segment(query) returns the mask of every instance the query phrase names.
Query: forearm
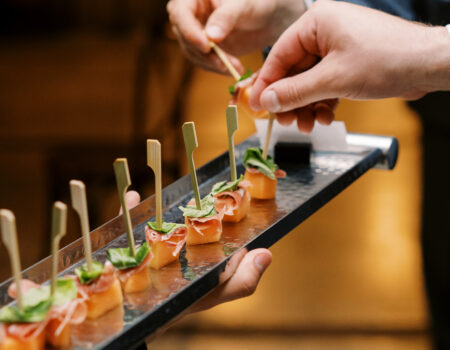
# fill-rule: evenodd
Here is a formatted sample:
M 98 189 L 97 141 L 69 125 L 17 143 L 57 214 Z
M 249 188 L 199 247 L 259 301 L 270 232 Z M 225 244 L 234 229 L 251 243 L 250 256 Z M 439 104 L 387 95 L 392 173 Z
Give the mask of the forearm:
M 445 27 L 428 27 L 424 42 L 427 44 L 423 51 L 423 62 L 418 61 L 418 66 L 417 68 L 423 71 L 421 79 L 418 83 L 418 88 L 426 92 L 441 91 L 450 91 L 450 35 L 448 31 Z

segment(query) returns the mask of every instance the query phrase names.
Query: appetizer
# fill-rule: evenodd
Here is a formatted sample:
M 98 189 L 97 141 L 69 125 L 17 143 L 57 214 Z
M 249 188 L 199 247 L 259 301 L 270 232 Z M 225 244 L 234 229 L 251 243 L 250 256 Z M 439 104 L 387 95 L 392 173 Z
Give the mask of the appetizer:
M 244 178 L 248 183 L 248 190 L 252 198 L 261 199 L 268 199 L 275 198 L 276 194 L 277 178 L 284 178 L 287 174 L 282 170 L 278 169 L 278 166 L 269 155 L 265 160 L 262 155 L 263 151 L 259 148 L 254 147 L 247 149 L 247 150 L 244 156 L 244 160 L 243 162 L 246 169 Z
M 248 182 L 244 181 L 244 177 L 242 174 L 238 180 L 229 182 L 223 181 L 215 184 L 212 189 L 212 194 L 214 197 L 214 202 L 216 210 L 222 213 L 224 222 L 234 222 L 236 223 L 240 221 L 246 216 L 250 206 L 251 197 L 247 187 Z
M 136 248 L 136 254 L 133 256 L 129 247 L 125 248 L 115 248 L 107 250 L 107 255 L 112 264 L 118 270 L 118 278 L 120 281 L 123 289 L 125 293 L 130 293 L 139 292 L 151 286 L 151 281 L 148 269 L 149 263 L 151 258 L 151 254 L 148 242 L 144 242 L 141 246 Z
M 78 288 L 78 295 L 86 301 L 88 319 L 95 319 L 121 304 L 123 300 L 122 292 L 120 283 L 115 274 L 115 269 L 111 262 L 107 261 L 104 265 L 96 261 L 93 261 L 93 268 L 91 272 L 89 272 L 86 263 L 75 269 L 76 281 Z
M 177 261 L 181 250 L 186 240 L 187 230 L 186 225 L 173 223 L 165 223 L 164 221 L 160 227 L 154 222 L 148 222 L 145 231 L 147 241 L 151 249 L 150 267 L 154 269 L 159 269 L 168 264 L 174 261 Z
M 123 299 L 120 283 L 115 274 L 114 266 L 108 261 L 105 265 L 92 259 L 91 239 L 89 232 L 89 224 L 86 193 L 86 189 L 84 183 L 78 180 L 70 180 L 71 203 L 74 209 L 79 215 L 83 240 L 86 262 L 75 270 L 77 286 L 79 295 L 86 301 L 87 309 L 87 318 L 91 319 L 95 319 L 101 316 L 108 311 L 114 308 L 122 303 Z
M 250 106 L 249 100 L 250 100 L 252 86 L 256 78 L 256 75 L 252 75 L 251 71 L 248 69 L 246 73 L 240 77 L 238 81 L 233 85 L 229 87 L 229 91 L 232 96 L 231 104 L 236 104 L 245 109 L 253 118 L 262 119 L 268 118 L 268 114 L 266 110 L 257 111 L 253 110 Z
M 197 209 L 194 199 L 191 200 L 186 207 L 179 207 L 183 214 L 187 228 L 187 232 L 186 245 L 192 245 L 210 243 L 219 241 L 222 233 L 222 222 L 223 214 L 216 211 L 214 204 L 214 198 L 212 194 L 209 194 L 201 200 L 201 209 Z

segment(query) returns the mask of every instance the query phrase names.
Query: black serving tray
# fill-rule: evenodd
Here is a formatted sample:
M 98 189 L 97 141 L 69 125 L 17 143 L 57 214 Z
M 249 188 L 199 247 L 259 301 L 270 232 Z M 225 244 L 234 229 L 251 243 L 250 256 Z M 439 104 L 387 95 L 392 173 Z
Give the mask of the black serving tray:
M 268 248 L 301 223 L 372 167 L 392 169 L 396 162 L 398 146 L 395 138 L 369 135 L 350 134 L 346 137 L 350 147 L 344 152 L 312 152 L 309 165 L 284 164 L 287 178 L 278 180 L 276 200 L 252 200 L 248 216 L 238 224 L 223 223 L 223 236 L 219 243 L 184 247 L 177 262 L 171 264 L 158 271 L 149 270 L 153 285 L 145 291 L 124 296 L 124 305 L 111 311 L 96 321 L 87 321 L 73 329 L 73 349 L 133 349 L 144 343 L 146 338 L 180 314 L 232 275 L 245 250 L 263 247 Z M 127 245 L 122 219 L 120 215 L 90 233 L 95 259 L 101 261 L 106 260 L 106 250 L 113 247 L 122 247 Z M 177 207 L 187 203 L 193 196 L 190 178 L 186 175 L 163 190 L 164 222 L 183 222 L 182 212 Z M 197 170 L 201 196 L 206 195 L 215 183 L 229 178 L 229 155 L 225 153 Z M 154 217 L 154 196 L 150 196 L 131 211 L 134 233 L 138 244 L 145 240 L 144 230 L 146 222 Z M 83 262 L 83 247 L 80 239 L 60 250 L 59 255 L 61 274 L 73 273 L 73 269 Z M 46 258 L 23 272 L 23 276 L 42 284 L 49 278 L 50 260 Z M 253 136 L 235 148 L 238 174 L 244 173 L 242 159 L 246 148 L 258 145 L 257 137 Z M 0 284 L 0 305 L 11 301 L 7 295 L 9 280 Z

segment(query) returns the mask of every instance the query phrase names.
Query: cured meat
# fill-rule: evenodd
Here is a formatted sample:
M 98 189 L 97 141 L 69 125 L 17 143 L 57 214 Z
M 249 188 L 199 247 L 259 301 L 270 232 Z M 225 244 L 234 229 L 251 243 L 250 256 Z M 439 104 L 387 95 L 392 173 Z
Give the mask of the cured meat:
M 92 282 L 87 284 L 82 284 L 77 277 L 76 280 L 78 291 L 84 298 L 89 298 L 90 295 L 100 293 L 105 291 L 110 288 L 114 281 L 115 277 L 114 273 L 115 269 L 111 262 L 107 261 L 104 266 L 102 273 L 99 277 Z
M 139 292 L 151 286 L 151 281 L 149 272 L 148 267 L 152 254 L 153 253 L 149 252 L 144 260 L 140 265 L 136 267 L 118 271 L 118 277 L 122 285 L 122 287 L 125 293 L 130 293 Z
M 62 305 L 52 307 L 47 318 L 49 319 L 46 329 L 46 339 L 49 344 L 55 347 L 65 347 L 71 344 L 71 326 L 80 324 L 86 319 L 87 313 L 87 307 L 84 299 L 76 298 Z
M 37 323 L 29 323 L 5 325 L 3 328 L 4 330 L 4 338 L 2 342 L 0 340 L 1 350 L 42 350 L 45 346 L 45 334 L 44 330 L 47 325 L 48 321 L 47 319 Z
M 30 280 L 26 279 L 21 279 L 20 282 L 20 287 L 22 294 L 24 294 L 30 290 L 34 288 L 39 288 L 40 286 L 41 285 L 37 284 Z M 17 295 L 17 290 L 16 285 L 13 281 L 8 288 L 8 294 L 11 298 L 16 299 Z
M 251 198 L 249 192 L 246 187 L 248 183 L 246 181 L 243 185 L 242 181 L 239 185 L 239 189 L 235 191 L 226 191 L 219 193 L 215 195 L 215 206 L 217 211 L 223 213 L 223 221 L 228 222 L 238 222 L 242 220 L 247 214 L 250 207 L 250 202 Z
M 215 242 L 219 241 L 222 233 L 222 223 L 223 213 L 219 212 L 212 216 L 200 218 L 185 217 L 185 222 L 188 231 L 187 235 L 186 244 L 189 245 L 203 244 L 208 243 Z
M 155 231 L 147 226 L 145 230 L 147 240 L 151 248 L 152 256 L 150 263 L 150 268 L 158 269 L 178 259 L 180 252 L 186 240 L 187 231 L 187 227 L 179 227 L 175 229 L 169 234 L 162 234 Z

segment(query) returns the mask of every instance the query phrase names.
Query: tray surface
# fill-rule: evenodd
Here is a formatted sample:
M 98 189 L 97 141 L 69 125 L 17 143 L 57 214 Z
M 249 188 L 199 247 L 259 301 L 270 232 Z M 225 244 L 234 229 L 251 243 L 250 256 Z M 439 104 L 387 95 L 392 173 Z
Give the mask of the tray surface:
M 277 195 L 275 200 L 252 200 L 247 218 L 236 224 L 224 223 L 222 237 L 219 243 L 183 247 L 179 261 L 171 264 L 158 271 L 150 270 L 153 286 L 140 293 L 125 295 L 123 307 L 118 307 L 95 321 L 87 321 L 73 329 L 73 348 L 78 349 L 120 349 L 137 347 L 148 336 L 175 317 L 218 285 L 230 277 L 245 251 L 259 247 L 269 247 L 280 239 L 377 163 L 382 155 L 378 148 L 368 148 L 348 153 L 312 152 L 310 167 L 292 165 L 283 168 L 287 173 L 287 177 L 278 180 Z M 121 216 L 112 220 L 91 233 L 95 260 L 106 261 L 106 249 L 127 246 Z M 163 190 L 164 222 L 183 222 L 182 212 L 177 207 L 187 203 L 193 196 L 188 174 Z M 229 178 L 228 154 L 225 153 L 197 170 L 201 196 L 207 194 L 215 183 Z M 154 216 L 154 200 L 152 195 L 131 211 L 137 245 L 143 242 L 146 222 Z M 73 273 L 73 269 L 83 262 L 83 252 L 81 239 L 60 250 L 60 266 L 63 274 Z M 49 263 L 48 257 L 25 271 L 23 276 L 40 283 L 48 279 Z M 246 148 L 258 145 L 256 138 L 252 137 L 236 147 L 236 155 L 238 175 L 244 172 L 242 158 Z M 0 304 L 10 302 L 6 294 L 10 279 L 0 285 Z

